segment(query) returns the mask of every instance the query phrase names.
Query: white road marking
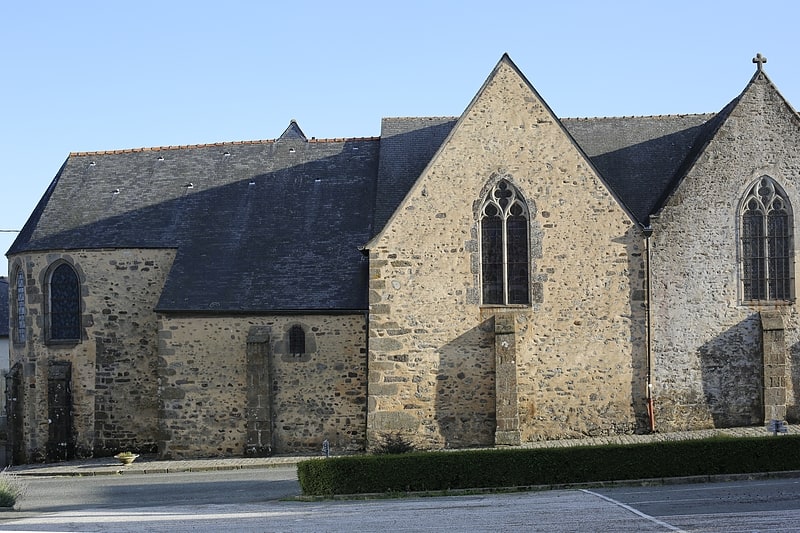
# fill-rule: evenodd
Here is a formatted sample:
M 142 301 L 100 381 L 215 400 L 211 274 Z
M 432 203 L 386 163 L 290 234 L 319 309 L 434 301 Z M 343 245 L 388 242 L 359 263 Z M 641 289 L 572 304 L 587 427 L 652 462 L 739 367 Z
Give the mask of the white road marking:
M 651 522 L 666 528 L 671 531 L 683 533 L 688 533 L 681 529 L 642 512 L 634 508 L 619 501 L 587 489 L 581 489 L 581 492 L 592 495 L 613 504 L 637 515 Z

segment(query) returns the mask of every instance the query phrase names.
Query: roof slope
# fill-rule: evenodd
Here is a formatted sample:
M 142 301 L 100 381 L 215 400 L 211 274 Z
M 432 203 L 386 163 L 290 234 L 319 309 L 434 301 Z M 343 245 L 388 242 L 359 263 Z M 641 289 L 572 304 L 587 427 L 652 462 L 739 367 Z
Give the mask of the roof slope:
M 177 255 L 158 306 L 158 310 L 232 311 L 366 309 L 366 271 L 359 248 L 369 237 L 378 160 L 378 139 L 356 139 L 326 142 L 308 141 L 295 137 L 266 142 L 196 146 L 174 149 L 78 154 L 71 154 L 8 254 L 32 250 L 120 248 L 177 248 Z
M 561 119 L 562 123 L 607 182 L 609 186 L 632 212 L 638 221 L 644 223 L 659 205 L 659 200 L 672 190 L 687 158 L 703 143 L 713 114 L 696 114 L 642 117 L 570 118 Z M 374 230 L 379 232 L 457 122 L 457 117 L 435 117 L 431 118 L 391 118 L 383 120 Z
M 67 159 L 7 254 L 31 251 L 114 248 L 168 248 L 178 250 L 157 309 L 163 311 L 248 312 L 365 310 L 368 306 L 367 261 L 358 249 L 379 233 L 455 127 L 459 117 L 384 118 L 380 138 L 309 140 L 294 120 L 277 140 L 73 154 Z M 716 114 L 574 119 L 560 121 L 615 195 L 642 226 L 662 206 L 737 103 L 737 98 Z
M 685 160 L 702 137 L 707 123 L 714 115 L 710 114 L 639 117 L 573 119 L 561 119 L 564 125 L 611 187 L 631 210 L 638 221 L 644 223 L 653 211 L 661 197 L 670 191 Z
M 454 127 L 457 117 L 384 118 L 381 138 L 323 141 L 307 140 L 294 121 L 278 140 L 108 152 L 70 154 L 8 253 L 57 249 L 144 248 L 176 248 L 177 255 L 158 306 L 160 311 L 210 311 L 223 312 L 360 310 L 367 308 L 367 264 L 359 249 L 382 228 Z M 686 116 L 567 119 L 561 121 L 617 195 L 642 223 L 671 190 L 680 169 L 713 115 Z
M 407 117 L 405 118 L 383 118 L 381 128 L 380 162 L 377 180 L 377 193 L 375 209 L 375 233 L 381 230 L 456 124 L 458 117 Z

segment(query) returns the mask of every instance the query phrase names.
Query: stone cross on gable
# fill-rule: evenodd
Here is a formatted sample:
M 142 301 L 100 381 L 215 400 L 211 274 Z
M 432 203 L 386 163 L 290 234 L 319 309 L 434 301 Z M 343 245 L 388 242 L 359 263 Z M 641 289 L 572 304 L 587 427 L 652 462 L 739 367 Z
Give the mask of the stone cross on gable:
M 767 62 L 767 58 L 763 56 L 759 53 L 757 53 L 756 57 L 752 59 L 752 63 L 757 63 L 757 68 L 760 72 L 763 68 L 763 64 Z

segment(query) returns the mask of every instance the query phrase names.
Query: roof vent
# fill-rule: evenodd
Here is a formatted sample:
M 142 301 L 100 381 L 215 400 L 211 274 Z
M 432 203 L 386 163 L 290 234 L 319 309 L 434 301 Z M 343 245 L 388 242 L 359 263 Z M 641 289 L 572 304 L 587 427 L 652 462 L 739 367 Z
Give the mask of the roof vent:
M 192 182 L 190 182 L 184 186 L 188 189 L 190 189 L 194 188 L 194 186 Z
M 295 148 L 290 148 L 289 151 L 289 153 L 295 153 Z
M 113 195 L 116 195 L 120 194 L 120 189 L 118 188 L 113 191 Z
M 89 166 L 95 166 L 96 164 L 96 162 L 95 161 L 91 161 L 89 164 Z
M 158 159 L 158 161 L 163 161 L 165 160 L 163 156 L 159 156 Z
M 256 184 L 254 179 L 253 181 L 252 178 L 249 182 L 249 186 L 254 186 Z
M 223 154 L 223 157 L 230 157 L 230 155 L 231 155 L 229 151 L 225 151 Z

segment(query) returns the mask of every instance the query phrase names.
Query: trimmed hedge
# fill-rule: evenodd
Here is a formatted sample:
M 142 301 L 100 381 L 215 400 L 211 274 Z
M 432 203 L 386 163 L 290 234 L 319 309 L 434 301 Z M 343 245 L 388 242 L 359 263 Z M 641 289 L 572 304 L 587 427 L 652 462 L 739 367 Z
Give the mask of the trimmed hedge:
M 419 452 L 397 455 L 366 455 L 307 460 L 298 463 L 298 476 L 303 494 L 321 496 L 345 494 L 448 490 L 455 489 L 516 487 L 670 477 L 800 470 L 800 435 L 783 435 L 775 437 L 734 438 L 718 437 L 707 439 L 639 444 L 526 449 L 494 449 L 445 452 Z

